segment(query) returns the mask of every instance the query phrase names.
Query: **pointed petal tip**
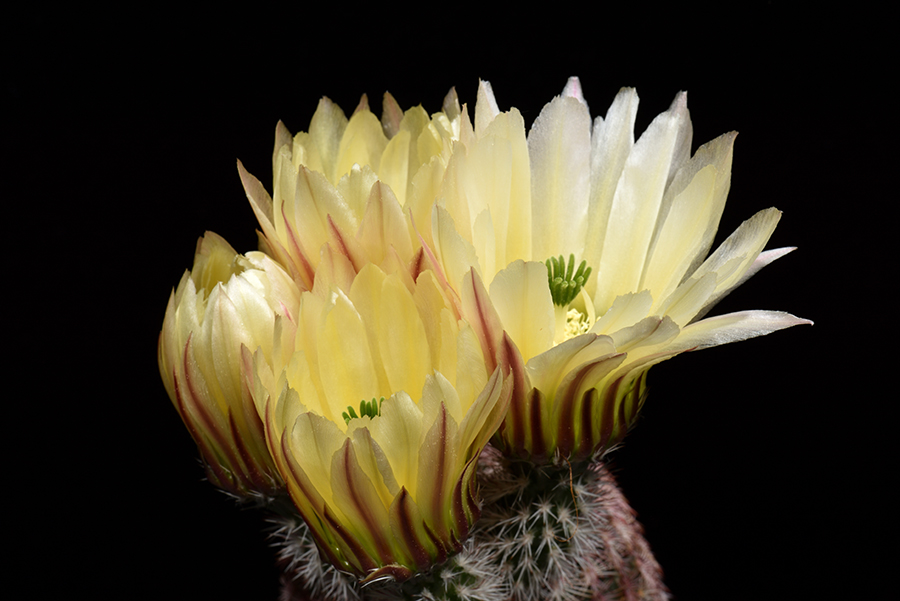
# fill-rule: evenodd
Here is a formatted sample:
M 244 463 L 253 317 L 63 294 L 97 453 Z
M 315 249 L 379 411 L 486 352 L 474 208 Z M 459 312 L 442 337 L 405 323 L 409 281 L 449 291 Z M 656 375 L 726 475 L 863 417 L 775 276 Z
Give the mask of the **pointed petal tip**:
M 669 107 L 668 112 L 673 114 L 686 113 L 687 111 L 687 91 L 683 90 L 678 92 Z
M 576 76 L 571 76 L 567 81 L 561 96 L 568 96 L 573 97 L 583 102 L 584 100 L 582 87 L 579 78 Z

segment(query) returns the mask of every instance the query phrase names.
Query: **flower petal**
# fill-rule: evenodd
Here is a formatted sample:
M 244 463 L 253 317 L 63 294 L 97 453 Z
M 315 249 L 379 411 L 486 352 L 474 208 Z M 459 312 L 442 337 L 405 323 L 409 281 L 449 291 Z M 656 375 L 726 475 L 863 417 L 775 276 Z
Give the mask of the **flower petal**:
M 532 187 L 533 258 L 540 260 L 559 255 L 581 257 L 584 249 L 590 188 L 591 123 L 587 105 L 572 97 L 556 97 L 542 109 L 528 135 Z
M 597 117 L 594 123 L 591 141 L 591 188 L 588 215 L 588 231 L 583 258 L 592 266 L 598 267 L 614 195 L 623 170 L 634 143 L 634 126 L 638 105 L 638 97 L 634 88 L 622 88 L 608 110 L 605 118 Z M 598 272 L 594 270 L 586 287 L 589 292 L 594 295 Z
M 497 273 L 490 285 L 489 295 L 504 328 L 511 338 L 515 340 L 525 362 L 552 347 L 555 334 L 555 317 L 553 303 L 548 285 L 547 267 L 539 262 L 524 262 L 518 259 Z
M 639 290 L 639 283 L 667 184 L 674 173 L 678 159 L 690 126 L 685 95 L 679 95 L 670 109 L 656 118 L 634 146 L 623 169 L 613 200 L 599 263 L 598 281 L 594 298 L 597 314 L 604 314 L 618 294 Z
M 812 325 L 812 321 L 794 316 L 788 313 L 773 311 L 744 311 L 707 318 L 685 327 L 673 346 L 685 350 L 699 350 L 764 335 L 797 325 Z

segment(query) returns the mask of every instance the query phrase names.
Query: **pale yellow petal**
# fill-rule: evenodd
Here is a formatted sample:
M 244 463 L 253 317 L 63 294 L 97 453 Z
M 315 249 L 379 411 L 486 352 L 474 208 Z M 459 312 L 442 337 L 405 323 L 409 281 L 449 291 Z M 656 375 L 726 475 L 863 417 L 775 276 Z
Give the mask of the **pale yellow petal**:
M 702 216 L 698 215 L 698 219 L 705 219 L 707 224 L 702 236 L 696 247 L 696 253 L 685 273 L 691 274 L 703 261 L 708 253 L 714 239 L 730 188 L 733 148 L 737 133 L 731 132 L 702 145 L 688 163 L 679 170 L 666 192 L 666 196 L 676 197 L 699 171 L 710 165 L 716 169 L 716 178 L 710 210 Z
M 598 269 L 596 290 L 594 296 L 598 314 L 603 314 L 620 294 L 637 291 L 665 189 L 675 160 L 684 138 L 683 132 L 689 124 L 686 106 L 676 101 L 671 109 L 656 118 L 634 146 L 626 162 L 614 196 Z
M 325 309 L 317 338 L 319 362 L 319 373 L 330 411 L 323 414 L 333 421 L 340 420 L 340 414 L 349 405 L 356 406 L 362 400 L 369 400 L 381 394 L 368 343 L 366 331 L 359 314 L 350 301 L 342 292 L 336 290 Z
M 390 387 L 381 354 L 379 339 L 379 322 L 380 318 L 379 299 L 383 287 L 385 276 L 384 272 L 373 264 L 369 263 L 362 268 L 353 281 L 349 291 L 348 295 L 355 309 L 361 316 L 367 336 L 366 343 L 373 361 L 373 365 L 378 383 L 378 389 L 370 394 L 365 400 L 382 396 L 388 397 L 394 392 Z
M 309 157 L 312 161 L 308 168 L 323 172 L 331 182 L 336 181 L 339 176 L 349 170 L 338 171 L 337 167 L 339 152 L 345 132 L 348 126 L 348 121 L 341 108 L 324 96 L 320 101 L 311 121 L 309 129 L 310 147 L 317 156 Z M 320 166 L 318 170 L 316 163 Z
M 457 358 L 456 389 L 463 405 L 470 406 L 478 396 L 484 388 L 488 380 L 488 374 L 485 367 L 485 359 L 481 350 L 481 345 L 470 325 L 461 322 L 457 339 Z
M 456 227 L 453 218 L 447 210 L 435 204 L 432 214 L 432 230 L 437 254 L 449 282 L 455 289 L 460 289 L 463 279 L 473 266 L 480 272 L 476 251 L 472 244 L 462 237 Z
M 595 119 L 591 140 L 591 186 L 588 215 L 588 230 L 583 258 L 595 268 L 586 287 L 593 297 L 598 273 L 596 268 L 599 264 L 614 195 L 624 166 L 634 144 L 634 125 L 639 101 L 636 91 L 632 88 L 624 88 L 620 90 L 606 114 L 606 118 L 599 117 Z
M 433 417 L 433 413 L 439 405 L 443 404 L 451 417 L 458 423 L 462 421 L 464 413 L 458 394 L 451 382 L 441 374 L 437 372 L 426 377 L 422 391 L 420 405 L 423 409 L 426 423 Z
M 332 184 L 321 173 L 310 171 L 301 165 L 296 178 L 296 186 L 292 203 L 288 210 L 289 217 L 305 247 L 310 252 L 315 251 L 317 256 L 319 248 L 329 239 L 328 224 L 329 218 L 346 235 L 352 235 L 359 228 L 359 222 L 357 217 Z
M 456 335 L 459 329 L 449 310 L 450 302 L 440 287 L 432 271 L 425 271 L 418 278 L 414 293 L 414 300 L 424 328 L 429 347 L 431 363 L 435 370 L 443 373 L 445 368 L 452 372 L 452 376 L 445 373 L 451 381 L 455 381 L 456 345 Z
M 498 236 L 498 250 L 505 250 L 505 256 L 498 257 L 497 268 L 501 268 L 513 260 L 519 258 L 527 260 L 532 257 L 532 243 L 531 170 L 524 121 L 518 110 L 514 108 L 508 112 L 497 115 L 485 132 L 487 137 L 508 144 L 509 162 L 508 180 L 505 169 L 503 178 L 498 178 L 496 173 L 492 176 L 497 182 L 493 187 L 495 194 L 490 195 L 488 203 L 495 218 L 496 228 L 504 230 L 505 237 Z M 476 165 L 487 165 L 486 158 L 481 158 Z M 503 155 L 505 162 L 507 151 L 505 145 Z M 498 215 L 503 215 L 502 220 L 496 221 Z M 505 249 L 502 243 L 505 238 Z
M 293 457 L 302 468 L 313 486 L 326 503 L 333 505 L 334 501 L 331 480 L 332 458 L 347 438 L 333 421 L 313 413 L 308 412 L 299 414 L 290 432 L 290 451 Z
M 371 482 L 381 504 L 385 507 L 389 507 L 400 488 L 382 448 L 373 438 L 369 430 L 374 420 L 367 416 L 351 421 L 347 432 L 352 442 L 359 467 Z
M 501 252 L 498 258 L 498 248 L 502 249 L 502 241 L 495 239 L 495 227 L 489 207 L 485 208 L 477 215 L 472 227 L 473 235 L 473 246 L 481 268 L 481 273 L 493 275 L 503 263 L 505 253 Z
M 516 344 L 525 362 L 547 350 L 552 346 L 555 335 L 555 321 L 553 303 L 550 293 L 546 265 L 538 262 L 524 262 L 519 259 L 497 273 L 490 285 L 490 296 L 505 330 Z
M 668 316 L 676 323 L 683 326 L 690 322 L 701 307 L 708 303 L 716 288 L 716 278 L 714 273 L 707 273 L 699 277 L 694 276 L 680 285 L 659 307 L 658 314 L 664 314 Z
M 596 334 L 608 334 L 636 323 L 648 316 L 653 303 L 653 299 L 649 291 L 645 290 L 638 293 L 628 293 L 617 297 L 610 308 L 594 325 L 590 331 Z
M 406 200 L 408 183 L 410 171 L 416 169 L 419 165 L 411 164 L 410 157 L 411 152 L 410 147 L 411 135 L 409 131 L 401 130 L 388 142 L 381 158 L 378 171 L 380 179 L 393 190 L 398 200 L 402 205 Z
M 533 229 L 532 238 L 534 259 L 541 260 L 558 255 L 582 257 L 586 232 L 590 189 L 591 121 L 586 105 L 572 97 L 557 97 L 543 108 L 528 135 L 528 145 L 530 157 Z
M 392 391 L 405 391 L 412 396 L 417 396 L 422 389 L 426 377 L 431 371 L 430 353 L 424 327 L 418 313 L 415 302 L 407 289 L 397 276 L 389 276 L 385 279 L 377 301 L 379 305 L 378 326 L 378 339 L 381 358 Z
M 773 311 L 744 311 L 707 318 L 685 327 L 673 347 L 688 350 L 699 350 L 764 335 L 796 325 L 812 325 L 812 321 L 796 317 L 788 313 Z
M 427 245 L 434 247 L 431 225 L 431 214 L 434 201 L 439 195 L 445 171 L 445 164 L 441 157 L 435 156 L 419 169 L 411 181 L 410 190 L 406 203 L 403 207 L 404 214 L 409 216 L 410 239 L 415 240 L 420 234 Z
M 667 298 L 684 277 L 694 258 L 700 251 L 707 237 L 711 214 L 714 208 L 714 193 L 717 176 L 716 168 L 712 165 L 708 165 L 699 171 L 681 193 L 674 198 L 672 205 L 653 247 L 638 288 L 649 290 L 651 294 L 658 304 Z
M 474 132 L 476 137 L 480 137 L 491 122 L 500 112 L 490 83 L 486 81 L 480 80 L 477 95 L 475 114 Z
M 388 140 L 384 133 L 379 120 L 369 110 L 361 110 L 352 116 L 341 139 L 336 161 L 334 177 L 329 178 L 332 180 L 349 171 L 354 163 L 370 165 L 375 172 L 379 172 L 381 158 L 388 143 Z
M 417 455 L 423 434 L 423 414 L 407 393 L 401 391 L 384 401 L 381 407 L 381 416 L 372 422 L 369 428 L 374 439 L 378 442 L 390 464 L 398 485 L 405 488 L 415 497 L 416 492 L 418 465 Z
M 526 371 L 533 387 L 552 398 L 562 379 L 574 368 L 581 364 L 615 352 L 617 350 L 609 337 L 586 334 L 568 340 L 557 345 L 545 352 L 530 359 L 526 365 Z
M 378 177 L 369 165 L 354 165 L 347 174 L 342 175 L 335 187 L 351 212 L 355 217 L 357 222 L 361 222 L 365 213 L 369 196 L 373 187 L 378 181 Z M 349 234 L 355 234 L 352 230 Z
M 409 227 L 400 205 L 391 188 L 380 182 L 376 182 L 371 189 L 364 217 L 360 226 L 357 238 L 366 252 L 370 262 L 380 264 L 385 260 L 385 256 L 392 246 L 403 261 L 408 262 L 413 257 L 413 245 L 409 235 Z

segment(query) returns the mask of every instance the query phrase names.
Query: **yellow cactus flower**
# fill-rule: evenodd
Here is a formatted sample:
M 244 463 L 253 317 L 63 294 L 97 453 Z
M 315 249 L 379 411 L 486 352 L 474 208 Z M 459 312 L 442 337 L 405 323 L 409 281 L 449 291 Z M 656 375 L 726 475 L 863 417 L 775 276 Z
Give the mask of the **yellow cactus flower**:
M 472 266 L 489 282 L 490 309 L 520 350 L 527 367 L 496 443 L 508 453 L 540 460 L 558 455 L 580 460 L 612 445 L 624 435 L 644 401 L 645 375 L 650 366 L 680 353 L 761 335 L 809 321 L 781 312 L 749 311 L 701 319 L 715 303 L 768 263 L 794 249 L 763 250 L 781 215 L 776 209 L 764 209 L 740 226 L 714 253 L 707 258 L 729 190 L 734 132 L 703 145 L 691 156 L 691 126 L 684 93 L 678 95 L 669 110 L 658 116 L 635 143 L 633 129 L 638 100 L 634 89 L 622 89 L 605 116 L 592 122 L 577 79 L 572 77 L 562 94 L 544 107 L 526 136 L 523 118 L 516 109 L 501 113 L 488 83 L 481 83 L 475 114 L 474 138 L 455 146 L 432 215 L 435 252 L 450 283 L 457 287 Z
M 222 489 L 244 498 L 273 495 L 284 487 L 266 444 L 263 426 L 244 380 L 242 365 L 242 346 L 270 358 L 276 345 L 275 326 L 277 316 L 295 319 L 299 301 L 299 291 L 288 274 L 266 255 L 256 252 L 240 257 L 224 239 L 208 231 L 198 242 L 193 268 L 184 274 L 177 288 L 170 296 L 158 345 L 159 369 L 168 394 L 200 450 L 211 482 Z
M 357 272 L 365 263 L 381 264 L 392 247 L 402 262 L 408 262 L 419 245 L 410 217 L 420 218 L 425 226 L 430 216 L 434 187 L 440 179 L 453 142 L 465 126 L 455 94 L 452 90 L 444 101 L 444 110 L 429 117 L 420 105 L 402 113 L 392 96 L 385 94 L 383 118 L 380 122 L 370 111 L 365 96 L 349 121 L 339 107 L 326 98 L 322 98 L 310 124 L 309 131 L 292 136 L 283 123 L 278 123 L 273 158 L 274 187 L 272 198 L 259 182 L 239 164 L 239 171 L 247 194 L 262 229 L 261 248 L 289 269 L 303 290 L 312 288 L 321 247 L 327 242 L 350 258 Z
M 303 292 L 296 324 L 284 324 L 294 335 L 289 353 L 273 352 L 274 362 L 258 351 L 254 356 L 254 398 L 264 421 L 268 445 L 297 509 L 307 523 L 324 557 L 338 568 L 371 582 L 385 577 L 401 581 L 440 562 L 460 548 L 479 512 L 475 482 L 477 457 L 506 415 L 512 386 L 508 361 L 510 341 L 484 323 L 472 325 L 460 317 L 474 304 L 468 293 L 457 299 L 432 270 L 400 269 L 390 272 L 370 262 L 354 274 L 348 258 L 325 247 L 313 290 Z M 480 287 L 471 274 L 469 290 Z

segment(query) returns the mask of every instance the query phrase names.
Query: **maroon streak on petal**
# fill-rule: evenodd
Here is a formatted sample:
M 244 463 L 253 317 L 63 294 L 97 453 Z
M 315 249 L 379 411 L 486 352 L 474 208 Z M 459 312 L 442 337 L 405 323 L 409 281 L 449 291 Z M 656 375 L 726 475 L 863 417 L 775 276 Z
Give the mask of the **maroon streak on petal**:
M 645 370 L 637 377 L 629 394 L 625 397 L 620 405 L 620 422 L 623 426 L 622 435 L 626 432 L 623 430 L 633 423 L 638 413 L 642 406 L 646 396 L 644 386 L 644 381 L 648 372 Z
M 253 483 L 256 490 L 262 491 L 267 488 L 265 479 L 257 468 L 257 464 L 248 449 L 237 427 L 231 410 L 229 408 L 228 413 L 228 421 L 231 435 L 235 449 L 240 460 L 239 464 L 231 467 L 235 470 L 240 467 L 242 472 L 241 479 Z
M 446 483 L 446 454 L 448 442 L 447 437 L 447 413 L 445 405 L 441 402 L 436 426 L 438 427 L 438 443 L 439 447 L 436 468 L 435 479 L 438 485 L 433 491 L 432 498 L 427 500 L 431 503 L 431 514 L 436 522 L 434 525 L 438 530 L 439 534 L 446 534 L 445 521 L 446 517 L 442 514 L 446 495 L 445 487 Z
M 420 247 L 413 257 L 408 267 L 410 274 L 414 282 L 416 281 L 421 272 L 427 269 L 425 256 L 423 248 Z
M 531 441 L 531 455 L 538 461 L 546 460 L 548 456 L 547 442 L 544 437 L 544 426 L 542 418 L 542 407 L 543 403 L 549 402 L 545 395 L 539 390 L 534 388 L 528 396 L 528 401 L 530 413 Z M 521 449 L 515 450 L 525 455 L 525 446 L 523 444 Z
M 423 523 L 423 527 L 427 535 L 428 535 L 437 551 L 437 554 L 434 560 L 435 565 L 443 563 L 449 557 L 448 545 L 437 536 L 427 523 Z
M 593 414 L 595 406 L 600 397 L 599 391 L 595 388 L 591 388 L 585 392 L 582 398 L 581 415 L 581 423 L 582 425 L 576 459 L 579 460 L 589 458 L 595 449 L 595 443 L 593 434 L 594 430 L 592 426 L 593 422 Z
M 344 544 L 345 548 L 351 552 L 356 563 L 352 565 L 349 558 L 341 563 L 347 566 L 350 570 L 356 572 L 360 577 L 378 568 L 378 566 L 365 550 L 357 539 L 348 531 L 343 526 L 338 519 L 335 518 L 329 506 L 324 504 L 323 518 L 326 523 L 332 532 L 337 535 Z
M 366 485 L 372 486 L 368 479 L 359 466 L 351 440 L 348 437 L 339 453 L 339 475 L 344 478 L 350 497 L 350 501 L 357 514 L 363 521 L 364 530 L 371 535 L 377 551 L 383 564 L 393 563 L 395 559 L 384 536 L 383 526 L 372 512 L 372 502 L 380 503 L 380 498 L 368 499 L 363 491 Z
M 424 258 L 427 259 L 425 268 L 432 270 L 446 295 L 451 302 L 455 312 L 455 317 L 457 320 L 461 318 L 462 312 L 461 302 L 454 287 L 450 285 L 440 264 L 420 234 L 416 231 L 417 235 L 424 253 Z M 410 212 L 411 221 L 412 216 Z M 413 220 L 414 229 L 415 224 Z
M 242 404 L 245 422 L 251 431 L 254 441 L 266 441 L 264 424 L 256 408 L 252 393 L 254 386 L 255 378 L 251 353 L 245 344 L 241 345 Z M 264 445 L 266 449 L 260 449 L 260 453 L 264 450 L 268 456 L 268 447 Z
M 481 509 L 476 497 L 477 475 L 478 455 L 470 460 L 466 466 L 460 479 L 457 486 L 464 497 L 460 499 L 460 504 L 459 509 L 468 512 L 456 515 L 459 526 L 458 531 L 460 540 L 463 541 L 467 538 L 471 525 L 481 516 Z M 461 505 L 463 500 L 466 506 Z
M 600 428 L 599 447 L 607 447 L 615 441 L 611 440 L 615 426 L 615 421 L 614 417 L 615 411 L 616 399 L 618 395 L 618 391 L 624 376 L 616 379 L 608 385 L 605 391 L 600 418 Z
M 314 282 L 315 271 L 310 263 L 301 243 L 295 233 L 285 212 L 285 206 L 282 202 L 281 210 L 283 221 L 291 247 L 300 264 L 296 266 L 300 272 L 300 276 L 303 284 L 307 290 L 311 290 Z
M 472 268 L 464 279 L 463 286 L 471 290 L 472 306 L 466 308 L 471 315 L 467 315 L 471 326 L 475 329 L 482 346 L 485 364 L 489 373 L 496 369 L 501 343 L 501 333 L 503 332 L 500 320 L 476 271 Z M 467 297 L 464 291 L 463 298 Z
M 227 483 L 231 481 L 227 473 L 218 462 L 214 460 L 215 456 L 214 448 L 210 444 L 207 437 L 200 432 L 195 421 L 187 409 L 183 396 L 179 378 L 173 369 L 173 384 L 178 410 L 190 434 L 197 445 L 203 460 L 204 465 L 214 484 L 223 488 L 228 488 Z
M 574 421 L 575 401 L 575 394 L 581 382 L 589 371 L 593 364 L 581 365 L 565 377 L 566 381 L 556 390 L 555 409 L 559 416 L 558 421 L 557 450 L 564 456 L 569 456 L 573 449 L 576 434 Z
M 615 353 L 598 358 L 580 366 L 565 376 L 556 393 L 556 408 L 560 415 L 559 422 L 560 440 L 557 448 L 564 456 L 568 456 L 575 451 L 575 438 L 579 435 L 584 435 L 584 429 L 590 429 L 590 422 L 581 423 L 580 431 L 576 432 L 576 417 L 577 405 L 583 398 L 578 398 L 578 392 L 582 389 L 585 379 L 590 378 L 589 382 L 596 382 L 624 361 L 626 353 Z
M 198 369 L 188 356 L 192 356 L 192 332 L 188 337 L 183 355 L 183 368 L 187 399 L 179 395 L 180 403 L 191 421 L 196 417 L 200 422 L 199 430 L 195 423 L 192 428 L 205 439 L 209 439 L 213 446 L 210 450 L 213 454 L 207 456 L 208 460 L 214 462 L 221 458 L 222 462 L 230 466 L 238 465 L 237 457 L 235 457 L 229 441 L 225 440 L 215 420 L 204 403 L 199 400 L 204 396 L 198 393 L 192 374 Z M 181 391 L 176 378 L 176 390 Z
M 456 482 L 452 495 L 451 506 L 451 510 L 454 522 L 455 530 L 459 533 L 459 537 L 462 541 L 468 536 L 469 526 L 468 519 L 463 504 L 463 486 L 465 475 L 465 471 L 462 476 Z
M 514 343 L 504 330 L 501 346 L 501 354 L 499 358 L 505 372 L 513 374 L 513 388 L 509 403 L 508 415 L 511 422 L 513 446 L 516 452 L 524 450 L 526 444 L 527 430 L 527 395 L 530 385 L 526 375 L 522 358 Z
M 332 239 L 331 241 L 336 250 L 345 256 L 350 262 L 355 272 L 358 273 L 364 264 L 364 259 L 355 255 L 357 254 L 352 252 L 342 233 L 333 220 L 330 214 L 327 217 L 328 229 Z
M 290 476 L 289 480 L 293 483 L 292 495 L 296 494 L 303 499 L 295 499 L 295 504 L 298 508 L 305 503 L 311 506 L 315 512 L 319 513 L 324 511 L 324 500 L 309 480 L 305 472 L 293 456 L 290 449 L 288 441 L 287 428 L 285 428 L 281 436 L 281 456 L 286 462 L 282 465 L 287 465 L 287 472 L 284 476 Z
M 414 508 L 413 501 L 404 485 L 391 507 L 392 523 L 395 527 L 394 532 L 404 544 L 405 548 L 411 555 L 413 561 L 419 569 L 424 570 L 431 566 L 432 558 L 417 534 L 414 519 L 421 519 L 419 512 Z

